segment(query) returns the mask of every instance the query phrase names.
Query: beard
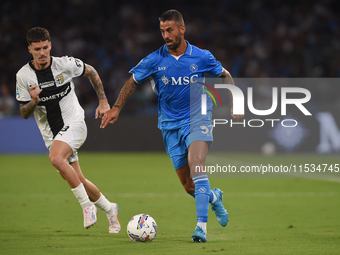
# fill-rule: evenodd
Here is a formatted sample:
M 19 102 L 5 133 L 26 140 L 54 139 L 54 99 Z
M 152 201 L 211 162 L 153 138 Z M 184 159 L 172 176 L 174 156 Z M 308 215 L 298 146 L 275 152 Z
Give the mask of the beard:
M 37 62 L 41 67 L 45 68 L 47 66 L 48 62 L 48 57 L 44 57 L 46 58 L 43 60 L 38 59 L 40 60 L 38 61 Z
M 40 63 L 40 66 L 45 67 L 47 64 L 47 62 L 42 62 L 44 63 Z
M 173 39 L 173 44 L 167 47 L 171 50 L 175 50 L 180 46 L 181 42 L 181 35 L 178 35 L 175 39 L 174 41 Z

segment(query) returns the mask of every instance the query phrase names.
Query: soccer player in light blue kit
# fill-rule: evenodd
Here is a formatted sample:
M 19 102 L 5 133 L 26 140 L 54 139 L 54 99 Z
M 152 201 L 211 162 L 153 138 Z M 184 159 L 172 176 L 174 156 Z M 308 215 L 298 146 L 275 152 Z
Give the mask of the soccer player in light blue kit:
M 228 214 L 222 203 L 222 191 L 216 188 L 211 191 L 207 173 L 196 169 L 204 169 L 205 161 L 209 146 L 213 140 L 211 133 L 206 131 L 207 127 L 211 131 L 212 125 L 211 115 L 212 111 L 212 102 L 208 101 L 207 108 L 208 114 L 204 115 L 195 114 L 196 118 L 192 120 L 190 110 L 190 86 L 194 86 L 207 73 L 217 77 L 224 77 L 226 84 L 234 84 L 231 76 L 214 57 L 209 51 L 197 48 L 184 39 L 185 27 L 182 14 L 175 10 L 169 10 L 160 17 L 160 30 L 166 44 L 140 61 L 138 65 L 131 69 L 132 76 L 124 85 L 112 109 L 106 112 L 102 120 L 101 128 L 105 128 L 108 123 L 112 124 L 116 121 L 123 106 L 139 84 L 149 77 L 154 92 L 158 100 L 158 108 L 159 118 L 158 127 L 162 132 L 166 150 L 171 159 L 177 174 L 186 192 L 195 197 L 197 217 L 197 225 L 192 236 L 193 242 L 206 242 L 207 226 L 209 203 L 215 212 L 218 221 L 223 227 L 227 225 L 228 219 Z M 232 105 L 232 94 L 228 92 L 229 97 Z M 231 114 L 237 119 L 243 116 Z

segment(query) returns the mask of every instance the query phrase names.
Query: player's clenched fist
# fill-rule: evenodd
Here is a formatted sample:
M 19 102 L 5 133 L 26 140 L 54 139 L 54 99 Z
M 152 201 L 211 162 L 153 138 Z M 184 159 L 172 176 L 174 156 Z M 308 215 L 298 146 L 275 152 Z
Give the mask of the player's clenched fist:
M 39 98 L 39 94 L 41 93 L 42 89 L 39 89 L 38 86 L 34 85 L 31 85 L 31 87 L 29 91 L 30 94 L 32 99 L 36 104 L 39 103 L 40 99 Z

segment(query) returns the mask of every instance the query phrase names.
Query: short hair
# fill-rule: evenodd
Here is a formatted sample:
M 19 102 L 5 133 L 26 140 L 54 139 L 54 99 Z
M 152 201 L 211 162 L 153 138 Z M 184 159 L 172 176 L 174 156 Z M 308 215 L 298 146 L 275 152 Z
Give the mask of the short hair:
M 159 17 L 159 21 L 161 22 L 170 21 L 175 21 L 178 25 L 183 26 L 185 26 L 184 20 L 182 14 L 178 11 L 173 9 L 165 12 Z
M 30 45 L 34 42 L 46 41 L 46 40 L 50 41 L 50 35 L 48 30 L 44 28 L 38 27 L 33 27 L 35 28 L 31 28 L 27 33 L 26 38 L 29 45 Z

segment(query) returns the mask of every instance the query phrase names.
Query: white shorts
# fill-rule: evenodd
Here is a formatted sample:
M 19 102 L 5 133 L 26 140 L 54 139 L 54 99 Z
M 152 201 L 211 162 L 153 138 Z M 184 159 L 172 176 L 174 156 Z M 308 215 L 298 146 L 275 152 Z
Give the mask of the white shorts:
M 69 162 L 70 163 L 78 161 L 78 157 L 77 150 L 82 146 L 86 139 L 87 135 L 87 127 L 85 121 L 76 121 L 64 126 L 55 137 L 54 140 L 58 140 L 67 143 L 71 148 L 74 154 L 70 156 L 68 160 Z

